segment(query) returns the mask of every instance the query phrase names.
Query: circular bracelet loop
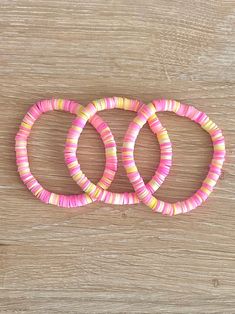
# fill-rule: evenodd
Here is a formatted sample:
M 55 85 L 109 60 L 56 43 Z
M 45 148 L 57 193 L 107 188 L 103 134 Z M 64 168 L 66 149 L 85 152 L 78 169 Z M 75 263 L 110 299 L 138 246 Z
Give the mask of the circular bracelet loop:
M 20 177 L 29 190 L 38 198 L 43 202 L 53 204 L 62 207 L 79 207 L 93 202 L 94 200 L 88 194 L 84 193 L 80 195 L 61 195 L 45 190 L 32 174 L 29 165 L 27 146 L 28 137 L 35 122 L 43 113 L 50 111 L 57 110 L 69 112 L 75 115 L 82 107 L 82 106 L 73 101 L 58 99 L 54 99 L 52 100 L 44 100 L 37 103 L 31 107 L 25 116 L 22 122 L 16 137 L 15 152 L 16 150 L 16 161 Z M 108 126 L 98 115 L 94 115 L 89 121 L 100 135 L 105 147 L 106 158 L 105 169 L 102 177 L 98 184 L 103 189 L 107 189 L 113 181 L 117 168 L 117 163 L 116 144 L 111 131 Z M 72 140 L 69 145 L 74 146 Z
M 65 161 L 73 178 L 81 188 L 93 198 L 111 204 L 135 204 L 140 202 L 140 200 L 135 192 L 129 193 L 115 193 L 104 190 L 102 186 L 98 186 L 93 183 L 85 176 L 80 167 L 76 154 L 79 137 L 87 121 L 92 118 L 97 111 L 116 108 L 137 112 L 143 107 L 143 103 L 137 100 L 131 100 L 126 98 L 116 97 L 107 98 L 96 100 L 84 107 L 78 112 L 77 117 L 73 122 L 66 141 L 65 150 Z M 154 193 L 161 185 L 169 172 L 172 161 L 172 146 L 166 130 L 162 126 L 159 120 L 155 114 L 148 117 L 148 122 L 150 127 L 154 134 L 156 134 L 159 142 L 161 154 L 160 157 L 160 162 L 154 176 L 146 186 L 146 188 L 150 194 Z M 131 134 L 129 138 L 131 141 Z
M 222 132 L 215 123 L 210 120 L 205 113 L 201 112 L 192 106 L 185 105 L 173 100 L 155 100 L 146 106 L 141 108 L 134 119 L 130 124 L 126 133 L 123 144 L 122 160 L 128 177 L 141 201 L 147 205 L 155 211 L 163 214 L 172 215 L 189 212 L 202 204 L 208 198 L 221 174 L 221 170 L 225 157 L 225 144 Z M 149 118 L 155 113 L 162 111 L 171 111 L 177 114 L 177 115 L 186 117 L 199 124 L 206 131 L 210 134 L 212 141 L 214 151 L 212 161 L 209 168 L 209 171 L 200 188 L 196 193 L 184 201 L 179 201 L 175 203 L 170 203 L 164 202 L 155 198 L 148 189 L 139 173 L 134 160 L 134 148 L 135 142 L 140 130 Z

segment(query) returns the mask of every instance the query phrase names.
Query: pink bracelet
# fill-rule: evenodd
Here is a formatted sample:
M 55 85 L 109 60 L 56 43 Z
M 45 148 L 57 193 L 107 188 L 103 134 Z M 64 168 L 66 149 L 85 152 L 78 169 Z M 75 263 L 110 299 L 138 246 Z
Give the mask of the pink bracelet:
M 128 177 L 134 188 L 140 200 L 151 208 L 156 212 L 169 215 L 174 215 L 188 212 L 202 204 L 208 198 L 220 176 L 223 163 L 225 159 L 225 144 L 222 132 L 215 123 L 210 120 L 205 113 L 201 112 L 192 106 L 185 105 L 173 100 L 154 100 L 153 102 L 141 108 L 138 112 L 134 120 L 130 124 L 126 133 L 123 144 L 122 160 Z M 206 131 L 210 134 L 213 144 L 214 151 L 208 174 L 204 180 L 200 189 L 195 194 L 184 201 L 179 201 L 175 203 L 170 203 L 164 202 L 155 198 L 145 185 L 143 180 L 139 173 L 134 160 L 134 148 L 135 142 L 140 130 L 149 118 L 154 114 L 161 111 L 171 111 L 176 113 L 177 115 L 186 117 L 199 124 Z
M 107 98 L 96 100 L 84 107 L 77 113 L 77 117 L 73 122 L 68 134 L 65 147 L 65 161 L 69 169 L 71 175 L 75 181 L 90 197 L 106 203 L 123 205 L 124 204 L 135 204 L 141 202 L 136 193 L 115 193 L 104 190 L 102 186 L 98 186 L 91 182 L 83 173 L 78 162 L 76 154 L 79 137 L 87 121 L 93 117 L 97 111 L 116 108 L 138 112 L 143 106 L 143 104 L 137 100 L 133 100 L 120 97 L 114 97 L 110 98 Z M 151 129 L 158 139 L 161 151 L 160 162 L 155 174 L 146 187 L 150 195 L 158 189 L 168 174 L 169 172 L 172 161 L 172 148 L 170 140 L 166 131 L 162 126 L 159 120 L 155 114 L 148 117 L 148 121 Z
M 84 193 L 80 195 L 62 195 L 50 192 L 43 188 L 39 182 L 35 178 L 30 171 L 27 147 L 27 143 L 32 127 L 37 119 L 44 113 L 49 111 L 58 110 L 69 112 L 75 115 L 83 107 L 73 101 L 59 99 L 55 99 L 53 100 L 44 100 L 37 103 L 30 108 L 23 120 L 16 136 L 16 142 L 15 146 L 16 154 L 16 161 L 20 177 L 29 190 L 38 198 L 43 202 L 56 205 L 62 207 L 79 207 L 90 203 L 94 201 L 89 195 Z M 89 121 L 100 135 L 105 146 L 106 160 L 105 169 L 102 177 L 98 184 L 103 189 L 107 189 L 113 181 L 117 168 L 117 163 L 116 144 L 111 131 L 108 126 L 98 115 L 94 115 Z M 71 142 L 70 146 L 77 146 Z M 76 126 L 74 131 L 76 134 Z M 73 129 L 69 132 L 73 133 Z

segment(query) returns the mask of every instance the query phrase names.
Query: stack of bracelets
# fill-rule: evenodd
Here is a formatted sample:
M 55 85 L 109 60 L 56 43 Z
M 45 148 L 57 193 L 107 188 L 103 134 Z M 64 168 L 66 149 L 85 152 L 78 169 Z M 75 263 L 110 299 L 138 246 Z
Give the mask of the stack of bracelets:
M 147 105 L 138 100 L 134 100 L 120 97 L 111 97 L 93 101 L 84 107 L 73 101 L 61 99 L 43 100 L 38 102 L 31 107 L 23 119 L 16 137 L 15 149 L 16 153 L 16 161 L 20 177 L 29 190 L 44 203 L 70 208 L 83 206 L 96 201 L 101 201 L 105 203 L 121 205 L 143 203 L 150 207 L 153 211 L 168 215 L 175 215 L 188 212 L 205 202 L 215 186 L 220 176 L 225 156 L 225 144 L 222 132 L 215 123 L 210 120 L 206 114 L 189 105 L 182 104 L 174 100 L 154 100 Z M 214 151 L 212 160 L 207 175 L 198 191 L 186 200 L 173 203 L 167 203 L 156 198 L 152 195 L 161 185 L 169 173 L 172 162 L 172 146 L 166 130 L 162 125 L 156 114 L 161 111 L 170 111 L 188 118 L 197 123 L 211 136 Z M 42 114 L 54 110 L 66 111 L 76 115 L 69 130 L 65 146 L 64 154 L 65 162 L 73 179 L 82 189 L 85 193 L 78 195 L 63 195 L 54 193 L 44 189 L 31 172 L 28 159 L 27 142 L 32 128 L 35 122 Z M 114 108 L 128 110 L 136 112 L 136 116 L 129 126 L 124 138 L 122 150 L 122 159 L 126 172 L 135 192 L 116 193 L 108 191 L 117 170 L 117 150 L 115 140 L 109 127 L 103 119 L 97 115 L 98 111 Z M 82 171 L 77 158 L 77 148 L 80 135 L 88 120 L 97 131 L 104 142 L 106 161 L 103 175 L 97 185 L 90 181 Z M 152 131 L 157 137 L 160 148 L 160 162 L 152 179 L 146 185 L 138 171 L 134 158 L 134 148 L 137 136 L 147 121 Z

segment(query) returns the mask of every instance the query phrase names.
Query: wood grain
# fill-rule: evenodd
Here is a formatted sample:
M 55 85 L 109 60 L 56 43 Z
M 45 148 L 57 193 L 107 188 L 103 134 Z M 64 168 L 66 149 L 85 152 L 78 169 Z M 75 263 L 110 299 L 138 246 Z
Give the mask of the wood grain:
M 0 146 L 0 313 L 231 313 L 235 313 L 235 234 L 234 230 L 235 216 L 235 92 L 235 3 L 231 0 L 188 1 L 178 0 L 115 1 L 35 0 L 1 0 L 0 5 Z M 14 138 L 20 122 L 30 105 L 40 99 L 55 97 L 74 99 L 85 105 L 92 99 L 114 95 L 139 98 L 147 102 L 155 98 L 165 97 L 196 105 L 198 109 L 205 111 L 223 130 L 226 139 L 227 155 L 223 176 L 206 204 L 189 214 L 171 218 L 152 213 L 144 204 L 120 207 L 96 203 L 81 209 L 67 210 L 42 204 L 25 189 L 16 172 L 14 149 Z M 159 115 L 173 143 L 174 155 L 173 165 L 170 175 L 156 194 L 162 200 L 173 201 L 190 196 L 199 186 L 207 171 L 212 152 L 209 136 L 196 125 L 185 119 L 164 113 Z M 54 112 L 44 115 L 35 125 L 29 142 L 31 170 L 44 186 L 56 192 L 77 193 L 82 192 L 69 176 L 63 160 L 63 146 L 73 116 L 64 113 Z M 98 181 L 104 168 L 104 150 L 101 141 L 91 126 L 87 125 L 80 140 L 78 156 L 84 171 L 94 182 Z M 135 154 L 138 166 L 146 182 L 150 179 L 159 160 L 159 145 L 146 125 L 138 138 Z M 109 123 L 117 142 L 119 158 L 122 140 L 128 125 L 135 114 L 116 110 L 99 114 Z M 112 191 L 132 191 L 120 161 L 118 173 L 111 187 Z

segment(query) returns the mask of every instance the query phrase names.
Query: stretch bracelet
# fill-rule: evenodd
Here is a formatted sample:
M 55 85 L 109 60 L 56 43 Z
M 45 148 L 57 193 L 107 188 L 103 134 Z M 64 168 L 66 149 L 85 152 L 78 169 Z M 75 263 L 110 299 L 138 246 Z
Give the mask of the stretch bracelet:
M 120 97 L 114 97 L 110 98 L 107 98 L 96 100 L 81 108 L 73 122 L 68 134 L 65 147 L 65 161 L 69 169 L 71 175 L 77 184 L 92 198 L 110 204 L 117 204 L 121 205 L 128 204 L 135 204 L 141 202 L 136 193 L 132 192 L 133 193 L 124 192 L 126 193 L 116 193 L 105 190 L 100 186 L 96 185 L 89 180 L 82 171 L 76 155 L 78 142 L 81 133 L 87 121 L 93 117 L 97 111 L 101 111 L 107 109 L 115 109 L 113 108 L 128 110 L 138 112 L 141 108 L 146 106 L 139 101 Z M 153 133 L 157 135 L 160 147 L 160 162 L 153 178 L 146 184 L 146 188 L 150 194 L 154 193 L 161 185 L 169 172 L 172 161 L 172 146 L 166 130 L 161 124 L 159 120 L 155 114 L 148 117 L 148 123 Z
M 222 132 L 215 123 L 210 120 L 205 113 L 201 112 L 192 106 L 185 105 L 173 100 L 155 100 L 148 105 L 143 107 L 138 112 L 136 117 L 130 124 L 126 133 L 123 144 L 122 159 L 128 177 L 141 201 L 150 207 L 154 211 L 169 215 L 174 215 L 188 212 L 202 204 L 208 198 L 221 174 L 221 171 L 225 157 L 225 144 Z M 135 142 L 140 130 L 149 118 L 155 113 L 162 111 L 171 111 L 180 116 L 186 117 L 199 124 L 204 130 L 210 134 L 212 141 L 214 151 L 208 174 L 207 175 L 198 191 L 186 200 L 173 203 L 169 203 L 156 199 L 146 187 L 144 182 L 138 171 L 134 158 L 134 150 Z
M 44 113 L 49 111 L 58 110 L 68 112 L 75 114 L 82 108 L 82 106 L 73 101 L 60 99 L 56 99 L 52 100 L 44 100 L 37 103 L 31 107 L 25 116 L 21 124 L 18 132 L 16 136 L 16 142 L 15 146 L 16 154 L 16 161 L 20 177 L 29 190 L 38 198 L 43 202 L 63 207 L 79 207 L 90 203 L 94 201 L 89 195 L 84 193 L 79 195 L 63 195 L 54 193 L 44 189 L 40 183 L 36 179 L 31 172 L 28 157 L 27 142 L 32 128 L 37 119 Z M 89 121 L 91 124 L 97 131 L 99 133 L 104 144 L 106 157 L 105 169 L 102 177 L 98 184 L 102 189 L 106 189 L 111 185 L 117 170 L 117 163 L 116 144 L 110 129 L 106 123 L 98 115 L 94 115 Z M 71 147 L 74 144 L 70 143 Z

